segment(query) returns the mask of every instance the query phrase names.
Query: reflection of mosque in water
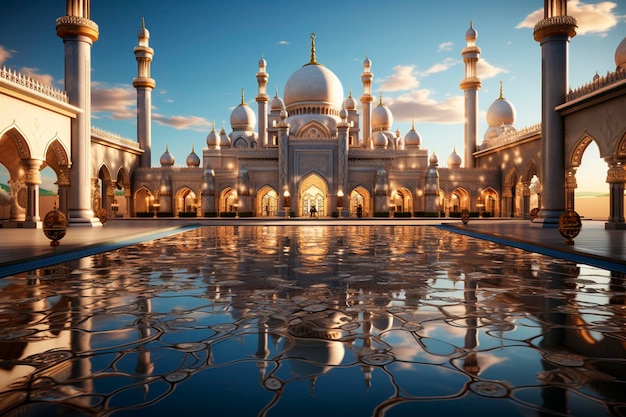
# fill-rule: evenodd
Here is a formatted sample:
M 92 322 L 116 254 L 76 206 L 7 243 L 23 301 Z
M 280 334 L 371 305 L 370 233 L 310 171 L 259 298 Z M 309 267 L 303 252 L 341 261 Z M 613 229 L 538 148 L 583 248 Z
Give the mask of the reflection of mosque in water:
M 196 229 L 183 234 L 10 279 L 0 290 L 0 323 L 3 329 L 0 344 L 0 412 L 27 410 L 40 400 L 64 407 L 105 411 L 116 389 L 160 392 L 150 402 L 173 395 L 176 385 L 189 383 L 189 376 L 230 363 L 223 353 L 234 339 L 252 340 L 240 346 L 239 358 L 229 361 L 247 363 L 254 358 L 262 388 L 274 396 L 261 415 L 289 397 L 285 386 L 309 379 L 311 394 L 320 383 L 333 384 L 334 370 L 357 367 L 368 390 L 382 371 L 394 376 L 394 362 L 407 367 L 435 367 L 463 378 L 455 397 L 471 392 L 485 397 L 515 397 L 513 382 L 507 382 L 509 348 L 528 349 L 537 358 L 535 384 L 543 393 L 542 408 L 567 413 L 571 387 L 590 389 L 606 402 L 623 402 L 620 389 L 626 379 L 626 371 L 609 359 L 626 357 L 624 325 L 624 276 L 615 273 L 593 282 L 582 276 L 579 266 L 427 228 L 348 226 L 342 228 L 266 226 L 262 227 L 222 226 Z M 400 403 L 425 397 L 396 395 L 379 399 L 377 410 L 381 412 Z M 125 385 L 104 393 L 96 381 L 123 375 Z M 173 362 L 174 352 L 185 352 L 190 358 Z M 169 364 L 165 366 L 153 363 L 154 353 Z M 396 392 L 411 392 L 396 380 Z M 170 387 L 164 390 L 157 387 L 165 381 Z M 182 342 L 179 330 L 189 336 Z

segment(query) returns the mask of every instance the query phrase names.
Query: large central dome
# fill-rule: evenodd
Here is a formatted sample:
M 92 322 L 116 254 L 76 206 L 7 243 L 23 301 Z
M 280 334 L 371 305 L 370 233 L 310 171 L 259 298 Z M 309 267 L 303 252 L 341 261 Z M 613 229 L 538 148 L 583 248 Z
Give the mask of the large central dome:
M 334 73 L 322 65 L 317 63 L 309 63 L 296 71 L 288 80 L 284 89 L 284 99 L 286 108 L 289 112 L 290 108 L 314 103 L 321 104 L 326 104 L 340 110 L 343 100 L 343 88 L 340 81 Z

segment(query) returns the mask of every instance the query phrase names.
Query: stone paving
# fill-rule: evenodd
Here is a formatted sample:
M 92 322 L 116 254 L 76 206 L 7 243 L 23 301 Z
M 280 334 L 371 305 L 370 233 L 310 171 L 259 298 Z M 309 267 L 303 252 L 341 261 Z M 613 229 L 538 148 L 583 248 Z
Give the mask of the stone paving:
M 170 225 L 152 240 L 148 229 L 127 227 L 126 240 L 114 232 L 106 244 L 125 243 L 111 250 L 8 276 L 0 281 L 0 416 L 66 415 L 171 416 L 184 410 L 188 415 L 253 416 L 346 416 L 465 415 L 626 416 L 626 284 L 622 273 L 524 250 L 432 226 L 350 223 L 339 225 L 320 222 L 235 224 L 179 230 Z M 127 244 L 132 236 L 144 241 Z

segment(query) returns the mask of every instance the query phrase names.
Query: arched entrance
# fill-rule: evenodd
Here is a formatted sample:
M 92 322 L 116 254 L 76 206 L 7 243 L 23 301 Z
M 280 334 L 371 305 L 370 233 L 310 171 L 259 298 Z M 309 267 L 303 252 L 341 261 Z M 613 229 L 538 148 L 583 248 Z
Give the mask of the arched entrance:
M 154 196 L 151 191 L 144 187 L 140 187 L 135 193 L 135 199 L 134 197 L 135 206 L 135 212 L 138 217 L 149 217 L 150 215 L 154 215 L 154 210 L 153 206 L 155 201 Z
M 468 192 L 462 188 L 457 188 L 452 192 L 450 200 L 450 212 L 456 213 L 460 213 L 464 209 L 470 210 L 470 201 Z
M 318 216 L 328 216 L 327 207 L 327 200 L 328 188 L 324 179 L 317 174 L 311 174 L 302 180 L 299 191 L 300 199 L 300 206 L 298 211 L 301 216 L 309 216 L 312 208 L 315 208 Z
M 411 195 L 407 188 L 402 187 L 392 192 L 390 200 L 390 208 L 392 212 L 396 212 L 400 213 L 407 212 L 409 213 L 412 212 Z
M 487 188 L 481 192 L 477 200 L 476 206 L 480 215 L 484 217 L 494 217 L 499 216 L 498 207 L 498 195 L 496 191 L 492 188 Z
M 183 187 L 177 191 L 176 196 L 176 212 L 179 216 L 183 213 L 188 216 L 193 215 L 197 215 L 198 204 L 198 200 L 196 195 L 191 189 L 187 187 Z
M 220 208 L 220 213 L 227 212 L 236 212 L 238 200 L 237 199 L 237 194 L 235 188 L 228 187 L 221 192 L 220 203 L 221 201 Z
M 362 186 L 358 186 L 351 191 L 349 198 L 349 210 L 350 216 L 357 216 L 359 207 L 361 208 L 361 216 L 371 216 L 370 199 L 371 199 L 369 191 Z
M 276 191 L 272 188 L 268 186 L 263 186 L 257 194 L 257 215 L 264 216 L 275 216 L 277 212 L 278 206 L 278 195 Z

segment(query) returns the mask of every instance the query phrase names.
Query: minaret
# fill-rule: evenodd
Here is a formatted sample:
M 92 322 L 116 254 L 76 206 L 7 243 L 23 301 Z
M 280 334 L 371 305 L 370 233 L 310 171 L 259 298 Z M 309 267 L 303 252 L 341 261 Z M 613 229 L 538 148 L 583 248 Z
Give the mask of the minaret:
M 268 145 L 268 134 L 267 130 L 268 126 L 268 109 L 269 97 L 267 93 L 267 86 L 269 75 L 266 71 L 266 61 L 262 56 L 259 62 L 259 70 L 256 75 L 258 86 L 258 93 L 256 97 L 256 100 L 258 104 L 259 136 L 260 147 L 265 149 Z
M 371 109 L 374 98 L 371 93 L 373 74 L 370 70 L 371 66 L 371 62 L 367 55 L 363 64 L 364 70 L 361 76 L 363 87 L 363 94 L 360 99 L 363 111 L 363 143 L 365 148 L 372 148 L 371 137 L 372 132 L 371 115 Z
M 544 0 L 544 18 L 535 25 L 534 32 L 534 39 L 540 43 L 542 51 L 542 174 L 541 180 L 542 184 L 541 205 L 538 218 L 531 224 L 535 227 L 557 227 L 559 217 L 565 208 L 564 122 L 555 107 L 565 102 L 568 86 L 568 48 L 570 40 L 576 33 L 576 19 L 567 15 L 567 0 Z
M 460 84 L 460 88 L 464 91 L 465 103 L 465 123 L 464 138 L 465 142 L 464 165 L 467 168 L 475 168 L 475 163 L 473 153 L 475 152 L 477 143 L 477 115 L 478 103 L 477 92 L 481 87 L 481 82 L 476 71 L 476 67 L 481 51 L 476 44 L 477 33 L 470 19 L 470 27 L 467 31 L 465 36 L 466 40 L 466 46 L 462 51 L 462 55 L 465 66 L 465 75 Z
M 138 32 L 138 46 L 134 47 L 134 52 L 138 65 L 138 73 L 137 77 L 133 79 L 133 85 L 137 91 L 137 139 L 144 152 L 141 157 L 140 166 L 147 168 L 151 167 L 151 94 L 156 85 L 155 80 L 151 78 L 150 73 L 151 62 L 154 55 L 154 50 L 149 47 L 149 42 L 150 32 L 146 29 L 144 21 L 142 17 L 142 25 Z
M 103 224 L 94 215 L 92 204 L 91 127 L 91 45 L 98 40 L 99 33 L 97 24 L 90 20 L 90 0 L 66 0 L 66 15 L 56 19 L 56 31 L 58 36 L 63 39 L 65 50 L 65 87 L 70 103 L 82 110 L 71 123 L 71 150 L 70 189 L 68 213 L 70 225 L 99 226 Z

